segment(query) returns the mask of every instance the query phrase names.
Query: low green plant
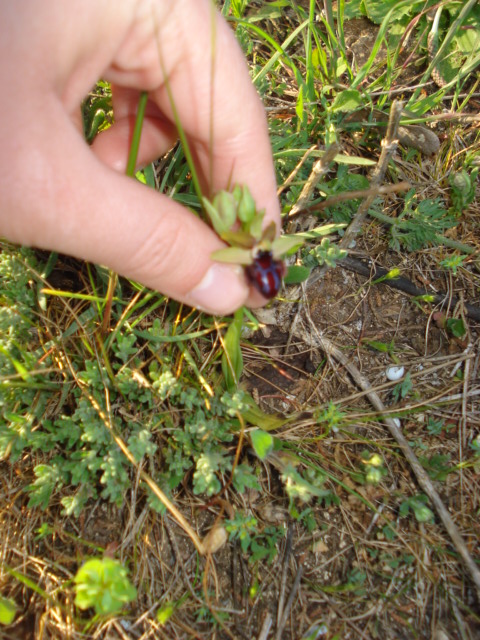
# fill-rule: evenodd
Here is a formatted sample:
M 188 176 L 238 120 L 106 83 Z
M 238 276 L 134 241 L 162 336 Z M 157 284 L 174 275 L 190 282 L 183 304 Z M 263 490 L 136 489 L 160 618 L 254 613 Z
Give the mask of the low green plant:
M 393 388 L 392 392 L 392 396 L 395 402 L 399 402 L 409 396 L 413 389 L 413 381 L 412 383 L 410 372 L 407 372 L 403 379 Z
M 434 513 L 428 506 L 428 498 L 424 495 L 416 495 L 404 500 L 401 504 L 399 510 L 399 514 L 401 517 L 405 517 L 412 511 L 417 521 L 421 523 L 434 521 Z
M 277 545 L 280 539 L 285 536 L 285 531 L 283 527 L 268 526 L 261 531 L 259 529 L 257 518 L 237 510 L 233 518 L 225 521 L 225 527 L 231 540 L 238 540 L 243 552 L 248 554 L 249 561 L 253 563 L 263 560 L 267 560 L 270 564 L 278 553 Z
M 377 453 L 372 453 L 368 451 L 364 451 L 362 454 L 362 462 L 365 468 L 365 481 L 369 484 L 378 484 L 386 476 L 388 472 L 384 465 L 384 459 Z
M 75 605 L 81 609 L 93 608 L 97 615 L 111 615 L 120 612 L 124 606 L 136 598 L 136 590 L 129 580 L 127 569 L 118 561 L 108 557 L 102 558 L 92 558 L 86 561 L 78 570 L 74 578 L 76 596 Z

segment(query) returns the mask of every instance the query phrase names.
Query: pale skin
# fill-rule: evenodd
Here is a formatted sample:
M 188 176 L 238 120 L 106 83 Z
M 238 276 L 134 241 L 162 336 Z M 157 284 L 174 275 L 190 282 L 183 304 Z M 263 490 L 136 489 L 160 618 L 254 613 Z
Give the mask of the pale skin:
M 2 88 L 0 131 L 0 235 L 13 242 L 56 251 L 104 265 L 121 274 L 180 301 L 215 314 L 227 314 L 244 304 L 257 306 L 265 301 L 246 282 L 242 268 L 214 263 L 210 254 L 225 245 L 206 224 L 180 204 L 124 176 L 135 114 L 141 90 L 150 92 L 138 159 L 139 167 L 155 159 L 171 147 L 177 137 L 164 80 L 167 73 L 179 115 L 199 168 L 204 189 L 211 193 L 235 184 L 248 185 L 260 209 L 266 209 L 266 222 L 273 220 L 279 229 L 280 218 L 271 152 L 263 107 L 251 82 L 243 55 L 228 25 L 216 13 L 214 36 L 210 0 L 22 0 L 3 4 L 0 13 L 0 80 Z M 80 117 L 80 103 L 100 77 L 113 83 L 115 125 L 98 136 L 91 148 L 84 142 Z M 210 150 L 211 79 L 212 52 L 215 56 L 213 103 L 214 123 L 213 168 Z

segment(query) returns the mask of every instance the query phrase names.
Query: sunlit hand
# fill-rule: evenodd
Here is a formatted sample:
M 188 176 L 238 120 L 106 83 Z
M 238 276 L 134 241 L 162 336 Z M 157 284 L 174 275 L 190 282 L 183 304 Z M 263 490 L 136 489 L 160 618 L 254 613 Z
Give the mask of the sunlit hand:
M 260 208 L 266 208 L 266 219 L 280 223 L 271 153 L 263 109 L 250 80 L 245 61 L 227 23 L 211 10 L 211 0 L 21 0 L 2 4 L 0 11 L 0 81 L 2 88 L 0 131 L 0 234 L 13 242 L 66 253 L 110 268 L 178 300 L 217 314 L 228 313 L 243 304 L 259 304 L 261 298 L 247 286 L 242 269 L 213 262 L 209 255 L 223 244 L 211 229 L 187 209 L 124 175 L 140 91 L 148 90 L 149 98 L 137 164 L 143 165 L 164 154 L 177 137 L 164 79 L 167 73 L 180 119 L 190 143 L 206 189 L 212 193 L 237 183 L 248 185 Z M 81 102 L 100 77 L 113 83 L 115 124 L 88 146 L 83 139 L 80 112 Z M 214 140 L 211 146 L 212 116 Z

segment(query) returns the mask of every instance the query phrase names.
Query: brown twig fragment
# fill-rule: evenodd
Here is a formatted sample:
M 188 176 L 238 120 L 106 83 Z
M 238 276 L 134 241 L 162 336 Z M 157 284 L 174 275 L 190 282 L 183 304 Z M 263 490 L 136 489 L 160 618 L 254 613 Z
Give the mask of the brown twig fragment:
M 373 189 L 378 189 L 383 181 L 389 162 L 398 145 L 398 129 L 403 109 L 403 102 L 395 100 L 392 104 L 385 138 L 382 141 L 382 150 L 377 164 L 373 171 L 370 186 Z M 363 200 L 358 210 L 351 222 L 339 244 L 341 248 L 348 249 L 354 239 L 360 232 L 369 209 L 375 197 L 376 196 L 372 195 Z
M 340 148 L 338 144 L 333 144 L 326 149 L 323 156 L 313 164 L 311 173 L 303 188 L 298 200 L 292 208 L 289 214 L 289 219 L 301 210 L 305 209 L 306 206 L 312 195 L 314 190 L 322 176 L 328 171 L 330 162 L 334 160 L 335 156 L 339 153 Z

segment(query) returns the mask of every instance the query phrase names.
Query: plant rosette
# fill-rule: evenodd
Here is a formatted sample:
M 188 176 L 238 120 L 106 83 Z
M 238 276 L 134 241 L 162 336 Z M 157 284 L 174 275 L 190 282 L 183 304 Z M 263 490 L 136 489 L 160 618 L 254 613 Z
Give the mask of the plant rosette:
M 253 198 L 248 188 L 236 185 L 232 192 L 222 191 L 215 196 L 212 202 L 203 197 L 203 205 L 217 234 L 230 246 L 214 252 L 211 258 L 220 262 L 244 265 L 247 279 L 266 299 L 274 298 L 278 293 L 287 270 L 282 258 L 297 251 L 304 242 L 302 238 L 286 235 L 277 237 L 276 225 L 272 222 L 263 229 L 264 210 L 258 211 Z

